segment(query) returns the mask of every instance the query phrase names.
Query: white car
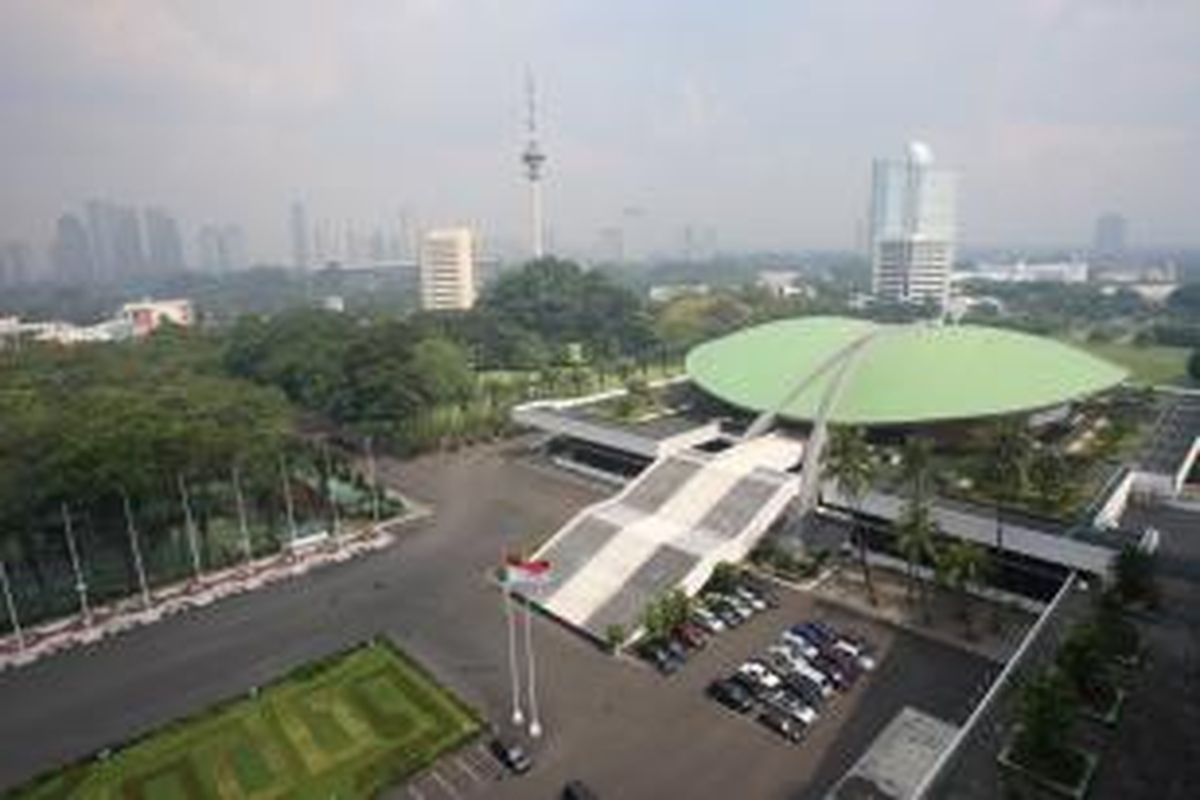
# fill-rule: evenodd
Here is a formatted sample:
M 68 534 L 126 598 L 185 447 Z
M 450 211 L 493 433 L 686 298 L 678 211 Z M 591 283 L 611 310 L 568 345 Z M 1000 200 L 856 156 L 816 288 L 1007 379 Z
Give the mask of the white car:
M 783 632 L 781 638 L 782 642 L 792 648 L 796 649 L 805 657 L 811 659 L 816 658 L 819 653 L 819 648 L 812 641 L 800 634 L 790 630 Z
M 768 608 L 767 603 L 759 596 L 745 587 L 739 586 L 734 589 L 734 595 L 753 607 L 757 611 L 763 611 Z
M 845 639 L 838 639 L 833 646 L 833 649 L 843 652 L 854 658 L 861 668 L 866 671 L 872 671 L 876 666 L 876 661 L 862 646 L 852 641 Z
M 710 633 L 718 633 L 726 629 L 725 623 L 721 620 L 708 609 L 702 606 L 697 606 L 693 611 L 692 615 L 696 623 L 701 627 Z
M 789 714 L 806 726 L 810 726 L 818 719 L 818 713 L 797 697 L 787 692 L 780 691 L 765 698 L 767 703 Z
M 834 686 L 825 673 L 818 669 L 799 652 L 785 645 L 776 645 L 769 648 L 768 652 L 784 660 L 796 674 L 803 676 L 820 688 L 822 696 L 828 697 L 834 692 Z
M 756 660 L 744 662 L 738 669 L 738 673 L 744 676 L 767 690 L 775 690 L 780 688 L 782 684 L 781 678 L 762 663 Z

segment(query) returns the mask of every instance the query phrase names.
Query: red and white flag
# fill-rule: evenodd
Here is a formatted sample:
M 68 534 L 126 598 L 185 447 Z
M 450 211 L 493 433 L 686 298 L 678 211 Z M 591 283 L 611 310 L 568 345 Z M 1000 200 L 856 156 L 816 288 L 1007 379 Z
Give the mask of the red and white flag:
M 504 567 L 504 581 L 506 585 L 511 587 L 528 586 L 540 586 L 549 580 L 551 567 L 550 562 L 545 560 L 526 560 L 516 556 L 507 556 Z

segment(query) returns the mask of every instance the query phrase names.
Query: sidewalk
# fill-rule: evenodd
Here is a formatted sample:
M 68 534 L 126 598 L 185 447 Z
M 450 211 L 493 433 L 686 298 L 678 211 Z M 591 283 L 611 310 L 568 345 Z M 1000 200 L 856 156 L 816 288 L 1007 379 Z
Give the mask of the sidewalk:
M 332 539 L 283 551 L 246 563 L 203 574 L 199 577 L 150 589 L 148 606 L 138 593 L 92 608 L 89 621 L 78 615 L 46 622 L 23 630 L 23 646 L 14 632 L 0 640 L 0 672 L 25 666 L 43 658 L 77 647 L 89 645 L 131 629 L 150 624 L 190 609 L 201 608 L 226 597 L 246 593 L 268 585 L 299 576 L 326 565 L 340 563 L 386 548 L 397 540 L 391 528 L 429 515 L 428 508 L 411 504 L 407 513 Z

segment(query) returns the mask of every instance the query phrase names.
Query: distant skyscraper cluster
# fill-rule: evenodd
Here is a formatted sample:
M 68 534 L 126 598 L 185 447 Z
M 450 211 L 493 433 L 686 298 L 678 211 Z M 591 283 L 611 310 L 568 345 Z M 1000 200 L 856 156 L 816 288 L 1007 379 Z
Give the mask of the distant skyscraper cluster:
M 68 211 L 59 218 L 49 252 L 53 278 L 66 283 L 92 283 L 114 281 L 131 277 L 179 273 L 187 268 L 181 231 L 175 218 L 161 207 L 150 207 L 140 213 L 136 208 L 103 200 L 91 200 L 85 204 L 83 216 Z
M 1093 256 L 1102 260 L 1118 260 L 1125 254 L 1128 224 L 1125 217 L 1117 213 L 1110 212 L 1101 215 L 1096 219 L 1093 241 Z
M 245 269 L 247 265 L 245 235 L 241 226 L 229 224 L 225 225 L 209 224 L 201 227 L 197 237 L 197 247 L 200 267 L 204 272 L 225 273 Z
M 925 144 L 912 142 L 904 159 L 878 159 L 874 162 L 871 210 L 871 242 L 872 292 L 877 297 L 886 301 L 919 303 L 932 302 L 944 308 L 949 298 L 950 276 L 955 250 L 956 175 L 952 172 L 934 167 L 932 152 Z
M 415 247 L 410 243 L 411 235 L 407 216 L 403 215 L 374 224 L 366 224 L 352 220 L 338 220 L 319 218 L 310 222 L 306 206 L 296 201 L 290 208 L 289 225 L 293 266 L 298 269 L 349 268 L 372 267 L 413 261 Z

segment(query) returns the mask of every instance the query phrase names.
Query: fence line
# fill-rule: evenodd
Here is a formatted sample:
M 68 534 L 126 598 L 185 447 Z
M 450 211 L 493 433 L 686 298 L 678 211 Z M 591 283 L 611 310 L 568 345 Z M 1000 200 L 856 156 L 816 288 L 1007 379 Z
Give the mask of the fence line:
M 926 800 L 931 794 L 969 738 L 983 722 L 986 715 L 995 710 L 1002 692 L 1009 687 L 1013 676 L 1024 664 L 1028 655 L 1047 629 L 1051 620 L 1056 616 L 1077 584 L 1077 574 L 1073 572 L 1067 576 L 1059 590 L 1028 632 L 1015 652 L 968 718 L 958 730 L 948 746 L 944 749 L 911 796 L 916 800 Z

